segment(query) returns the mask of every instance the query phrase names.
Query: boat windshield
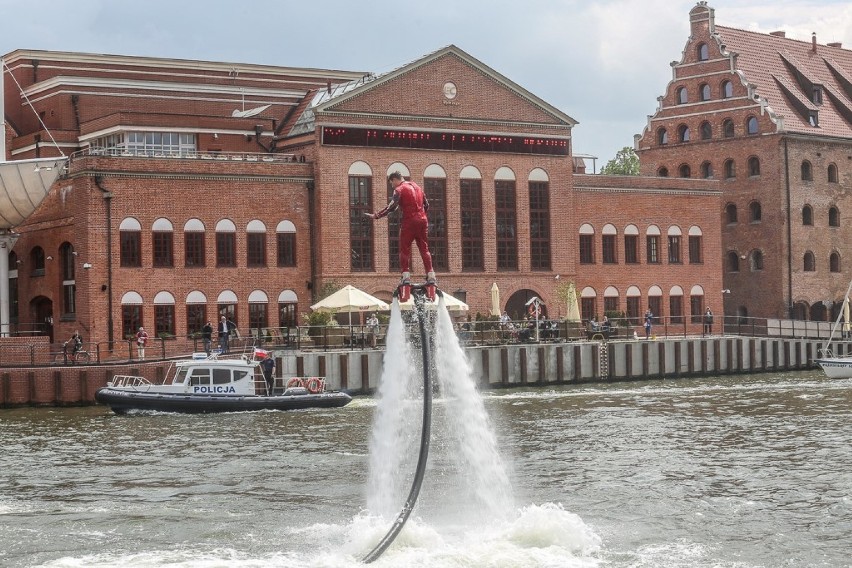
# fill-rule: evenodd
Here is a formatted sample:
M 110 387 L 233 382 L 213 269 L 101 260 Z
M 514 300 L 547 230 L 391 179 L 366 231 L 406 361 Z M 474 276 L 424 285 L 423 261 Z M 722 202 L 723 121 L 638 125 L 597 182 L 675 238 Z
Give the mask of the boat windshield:
M 185 382 L 188 370 L 186 367 L 178 369 L 172 382 L 174 384 L 182 384 Z

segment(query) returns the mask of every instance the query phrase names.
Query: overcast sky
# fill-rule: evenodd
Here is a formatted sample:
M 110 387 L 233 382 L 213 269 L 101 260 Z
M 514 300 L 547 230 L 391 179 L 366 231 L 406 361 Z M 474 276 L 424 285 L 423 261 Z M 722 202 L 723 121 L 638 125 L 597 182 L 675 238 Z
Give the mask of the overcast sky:
M 633 135 L 641 132 L 671 77 L 670 61 L 679 60 L 689 34 L 688 12 L 697 2 L 689 0 L 427 0 L 319 0 L 315 1 L 265 0 L 222 1 L 218 0 L 148 0 L 132 2 L 121 0 L 34 1 L 0 0 L 0 55 L 18 49 L 38 49 L 321 68 L 384 73 L 452 43 L 579 121 L 574 131 L 574 153 L 596 155 L 598 169 L 621 148 L 633 144 Z M 848 0 L 710 0 L 709 5 L 716 10 L 716 24 L 763 32 L 785 29 L 788 37 L 809 41 L 814 31 L 820 44 L 840 40 L 845 48 L 852 48 L 852 3 Z

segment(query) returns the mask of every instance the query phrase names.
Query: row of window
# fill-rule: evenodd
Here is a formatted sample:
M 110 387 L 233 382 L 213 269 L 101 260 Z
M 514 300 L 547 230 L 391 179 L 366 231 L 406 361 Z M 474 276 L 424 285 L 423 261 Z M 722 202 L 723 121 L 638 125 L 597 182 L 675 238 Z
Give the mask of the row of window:
M 595 289 L 591 287 L 587 287 L 582 290 L 580 296 L 581 317 L 585 320 L 589 320 L 599 315 L 598 309 L 602 308 L 604 314 L 623 311 L 628 318 L 638 322 L 644 317 L 643 302 L 643 297 L 640 290 L 637 286 L 631 286 L 627 289 L 623 304 L 618 290 L 611 286 L 604 289 L 602 305 L 598 299 L 598 295 Z M 668 299 L 668 315 L 670 323 L 684 323 L 684 289 L 676 285 L 669 290 Z M 644 298 L 644 305 L 651 313 L 654 318 L 661 318 L 666 315 L 663 310 L 663 290 L 657 285 L 650 287 Z M 690 290 L 689 299 L 690 313 L 693 323 L 700 322 L 705 309 L 704 302 L 704 289 L 700 286 L 695 284 Z
M 465 166 L 453 182 L 457 183 L 458 201 L 449 202 L 447 195 L 448 174 L 439 164 L 432 164 L 424 170 L 422 186 L 429 202 L 429 244 L 435 271 L 449 271 L 449 248 L 447 226 L 452 221 L 461 227 L 461 270 L 465 272 L 484 272 L 485 245 L 486 239 L 483 217 L 484 192 L 493 193 L 495 226 L 494 240 L 497 270 L 518 270 L 517 201 L 519 196 L 515 172 L 509 167 L 500 167 L 494 174 L 492 187 L 484 187 L 482 173 L 473 165 Z M 373 192 L 373 170 L 367 163 L 359 161 L 351 165 L 349 171 L 349 204 L 350 254 L 351 270 L 355 272 L 370 272 L 375 270 L 374 239 L 375 223 L 364 214 L 375 211 Z M 542 168 L 533 168 L 527 177 L 530 270 L 551 271 L 551 245 L 549 176 Z M 388 264 L 391 271 L 399 270 L 399 216 L 393 213 L 388 219 Z M 403 163 L 393 163 L 387 169 L 387 174 L 398 170 L 406 180 L 411 178 L 410 170 Z M 387 182 L 384 193 L 389 200 L 393 193 L 393 186 Z
M 247 329 L 240 322 L 240 303 L 236 295 L 228 289 L 219 294 L 216 302 L 215 317 L 208 317 L 208 304 L 206 296 L 198 290 L 189 293 L 185 299 L 186 325 L 182 330 L 177 329 L 176 320 L 176 305 L 174 296 L 166 291 L 158 292 L 153 301 L 153 326 L 146 325 L 144 305 L 141 295 L 135 292 L 126 292 L 121 300 L 122 318 L 122 335 L 126 337 L 133 336 L 141 325 L 154 330 L 154 336 L 174 336 L 180 333 L 192 334 L 199 333 L 208 321 L 213 322 L 214 336 L 217 323 L 222 316 L 237 325 L 238 329 Z M 292 290 L 285 290 L 280 293 L 277 300 L 277 321 L 273 321 L 269 316 L 276 311 L 276 303 L 270 301 L 266 293 L 260 290 L 255 290 L 249 295 L 247 303 L 247 326 L 253 334 L 258 329 L 295 327 L 299 325 L 298 316 L 298 298 Z
M 703 121 L 699 126 L 699 140 L 711 140 L 713 137 L 713 129 L 712 124 L 708 121 Z M 685 124 L 680 124 L 677 128 L 677 141 L 681 143 L 691 142 L 691 134 L 690 127 Z M 733 138 L 735 135 L 735 125 L 733 120 L 729 118 L 722 121 L 722 138 Z M 755 135 L 759 133 L 759 128 L 757 118 L 753 116 L 748 116 L 745 122 L 745 131 L 747 135 Z M 669 142 L 669 137 L 668 130 L 664 127 L 657 128 L 656 139 L 658 145 L 667 145 Z
M 166 268 L 175 267 L 174 240 L 174 229 L 169 219 L 161 218 L 154 222 L 151 231 L 151 252 L 152 266 Z M 206 233 L 204 224 L 199 219 L 190 219 L 183 226 L 184 253 L 183 264 L 185 268 L 202 268 L 207 265 L 206 252 Z M 120 225 L 120 267 L 142 267 L 142 231 L 140 223 L 134 218 L 125 218 Z M 236 238 L 236 226 L 231 220 L 222 219 L 215 226 L 215 267 L 237 267 Z M 267 227 L 262 221 L 254 220 L 246 225 L 246 266 L 253 268 L 268 267 Z M 297 263 L 295 226 L 292 222 L 284 220 L 277 224 L 276 235 L 275 264 L 279 267 L 295 267 Z
M 750 156 L 747 161 L 747 175 L 750 177 L 760 176 L 761 172 L 760 165 L 760 160 L 755 156 Z M 737 177 L 735 159 L 726 159 L 723 165 L 723 175 L 724 179 L 732 179 Z M 813 176 L 812 167 L 809 161 L 804 161 L 801 166 L 801 181 L 813 181 Z M 712 162 L 708 160 L 703 162 L 700 167 L 700 177 L 706 179 L 712 178 L 714 173 Z M 834 164 L 829 164 L 827 171 L 827 181 L 830 183 L 838 183 L 838 177 L 837 166 Z M 691 165 L 683 164 L 678 167 L 678 176 L 684 178 L 688 178 L 692 177 Z M 669 177 L 669 171 L 667 167 L 661 166 L 656 173 L 660 177 Z
M 719 85 L 720 99 L 727 99 L 733 97 L 733 85 L 731 81 L 727 80 L 723 80 Z M 710 84 L 706 83 L 700 83 L 698 90 L 698 99 L 703 102 L 712 100 L 712 90 Z M 676 89 L 676 100 L 677 104 L 685 104 L 689 103 L 689 94 L 688 90 L 685 86 L 681 86 Z
M 754 201 L 749 204 L 749 222 L 760 222 L 762 217 L 762 211 L 760 202 Z M 726 219 L 728 224 L 736 224 L 738 221 L 738 210 L 736 205 L 732 203 L 728 203 L 725 208 Z M 835 206 L 831 206 L 828 210 L 828 227 L 840 227 L 839 209 Z M 807 226 L 814 226 L 813 208 L 809 205 L 805 205 L 802 209 L 802 225 Z
M 618 231 L 612 224 L 606 224 L 601 231 L 601 263 L 606 264 L 619 264 Z M 590 224 L 582 224 L 579 231 L 579 260 L 581 264 L 593 264 L 597 263 L 595 231 Z M 661 232 L 658 226 L 652 225 L 645 230 L 645 263 L 650 264 L 662 264 Z M 639 264 L 639 229 L 631 224 L 625 227 L 623 238 L 623 263 L 628 264 Z M 667 258 L 669 264 L 683 264 L 682 250 L 683 234 L 679 227 L 673 226 L 667 230 Z M 703 252 L 702 233 L 700 227 L 692 226 L 688 233 L 688 263 L 700 265 L 703 261 Z

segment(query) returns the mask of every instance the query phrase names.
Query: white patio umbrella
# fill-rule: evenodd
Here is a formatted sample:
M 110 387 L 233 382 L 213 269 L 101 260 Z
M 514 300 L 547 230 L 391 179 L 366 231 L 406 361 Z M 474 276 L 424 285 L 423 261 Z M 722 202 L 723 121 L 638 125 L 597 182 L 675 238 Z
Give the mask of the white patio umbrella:
M 449 312 L 466 312 L 469 310 L 469 306 L 464 302 L 445 292 L 443 292 L 444 301 Z M 414 308 L 413 295 L 405 302 L 400 304 L 400 309 L 405 310 L 410 310 Z M 427 300 L 425 303 L 426 309 L 436 309 L 439 301 L 439 299 L 436 295 L 436 301 L 433 303 Z
M 500 292 L 498 286 L 496 282 L 493 282 L 491 289 L 491 315 L 493 316 L 500 317 L 502 313 L 501 306 L 500 296 Z
M 311 310 L 322 312 L 340 312 L 349 313 L 349 324 L 352 325 L 352 320 L 351 316 L 353 312 L 358 313 L 372 311 L 385 311 L 390 309 L 389 305 L 385 302 L 351 285 L 348 285 L 343 288 L 335 292 L 322 300 L 311 306 Z

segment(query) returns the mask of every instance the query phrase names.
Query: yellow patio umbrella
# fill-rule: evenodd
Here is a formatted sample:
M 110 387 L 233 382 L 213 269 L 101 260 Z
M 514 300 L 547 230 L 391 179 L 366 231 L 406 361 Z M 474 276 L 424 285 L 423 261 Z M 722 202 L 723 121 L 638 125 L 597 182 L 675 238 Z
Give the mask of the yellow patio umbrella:
M 498 286 L 495 281 L 492 285 L 490 292 L 491 292 L 491 315 L 498 317 L 502 315 L 500 296 L 500 292 Z

